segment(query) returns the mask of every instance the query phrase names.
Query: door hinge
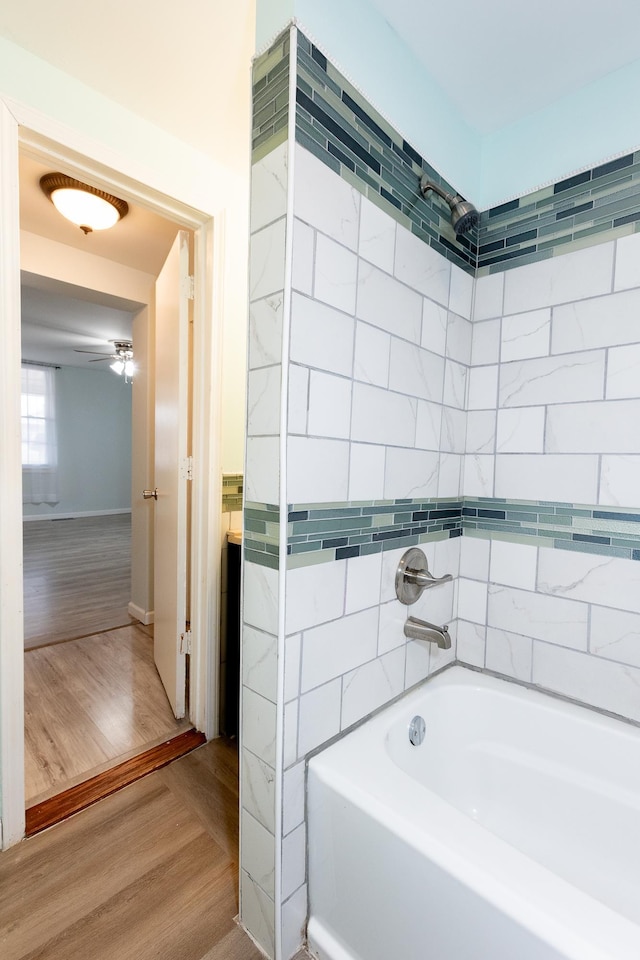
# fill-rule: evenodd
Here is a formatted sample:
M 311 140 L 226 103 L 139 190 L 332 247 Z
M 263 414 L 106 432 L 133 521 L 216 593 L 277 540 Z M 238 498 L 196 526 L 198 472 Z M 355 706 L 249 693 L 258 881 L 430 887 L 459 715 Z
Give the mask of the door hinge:
M 181 466 L 181 479 L 189 481 L 193 481 L 193 456 L 188 456 L 183 459 Z
M 184 295 L 189 300 L 194 300 L 195 288 L 195 283 L 193 275 L 187 275 L 183 280 L 184 285 L 183 289 Z
M 191 654 L 192 642 L 192 633 L 190 629 L 186 629 L 180 636 L 180 654 Z

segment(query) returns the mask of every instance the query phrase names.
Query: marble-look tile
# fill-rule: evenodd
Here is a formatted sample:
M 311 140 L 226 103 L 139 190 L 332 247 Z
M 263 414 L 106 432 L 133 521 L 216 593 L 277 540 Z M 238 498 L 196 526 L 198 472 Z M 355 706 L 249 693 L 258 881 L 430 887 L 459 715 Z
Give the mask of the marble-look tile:
M 415 290 L 443 305 L 448 306 L 451 265 L 445 258 L 425 244 L 421 239 L 415 236 L 406 228 L 397 226 L 394 273 L 397 278 Z
M 392 273 L 394 260 L 396 223 L 394 219 L 370 201 L 364 197 L 361 200 L 360 220 L 359 255 L 366 260 L 388 273 Z
M 491 542 L 489 539 L 469 535 L 470 531 L 460 538 L 460 576 L 473 579 L 486 581 L 489 577 L 489 569 Z
M 379 604 L 382 563 L 382 553 L 378 553 L 347 559 L 347 576 L 345 606 L 345 613 L 349 614 Z
M 353 360 L 354 320 L 328 306 L 294 293 L 292 299 L 292 317 L 290 351 L 290 359 L 295 362 L 351 377 Z
M 278 631 L 278 590 L 279 574 L 277 570 L 249 561 L 245 561 L 243 569 L 244 589 L 243 617 L 244 623 L 275 636 Z
M 402 646 L 350 672 L 343 677 L 342 711 L 341 726 L 343 730 L 400 694 L 404 688 L 405 648 Z
M 314 279 L 314 294 L 315 298 L 350 315 L 355 313 L 358 264 L 357 255 L 338 243 L 321 234 L 317 234 Z
M 443 404 L 463 410 L 465 406 L 467 385 L 468 367 L 451 360 L 446 360 L 445 364 L 443 398 Z
M 384 654 L 396 648 L 405 646 L 404 625 L 408 616 L 407 608 L 394 598 L 380 605 L 379 611 L 378 642 L 377 653 L 379 657 Z
M 504 362 L 548 356 L 550 352 L 551 310 L 548 308 L 534 311 L 503 317 L 501 331 L 500 359 Z
M 640 613 L 640 563 L 631 560 L 579 553 L 571 553 L 555 550 L 540 550 L 538 565 L 538 590 L 554 597 L 564 597 L 633 612 Z
M 274 867 L 275 853 L 274 836 L 247 811 L 243 810 L 241 814 L 241 867 L 260 887 L 270 898 L 274 898 Z
M 420 339 L 421 346 L 432 352 L 444 356 L 446 352 L 446 344 L 448 320 L 448 312 L 446 307 L 428 298 L 423 298 L 422 317 L 422 331 Z
M 251 231 L 254 232 L 285 215 L 287 211 L 287 155 L 288 145 L 286 141 L 274 149 L 252 166 L 251 177 L 251 211 L 250 215 Z
M 416 343 L 420 341 L 422 309 L 422 298 L 418 293 L 370 264 L 361 261 L 358 276 L 357 307 L 357 317 L 381 329 Z
M 562 501 L 587 504 L 595 502 L 598 486 L 598 456 L 591 456 L 552 454 L 539 455 L 505 453 L 496 455 L 495 478 L 495 496 L 511 499 Z
M 473 323 L 472 335 L 471 364 L 475 366 L 480 365 L 494 364 L 499 362 L 500 356 L 501 321 L 496 319 Z
M 244 685 L 275 703 L 277 694 L 277 637 L 257 630 L 245 623 L 242 632 L 242 681 Z
M 366 384 L 354 383 L 352 405 L 352 440 L 363 442 L 410 447 L 414 444 L 417 414 L 417 400 L 412 397 L 406 396 Z
M 280 403 L 281 365 L 270 367 L 265 367 L 249 372 L 248 379 L 247 412 L 247 428 L 248 436 L 275 435 L 279 434 Z
M 605 351 L 590 351 L 561 356 L 511 362 L 501 364 L 500 372 L 499 407 L 517 407 L 546 404 L 561 404 L 578 401 L 590 401 L 602 399 L 604 395 Z
M 478 411 L 470 411 L 466 416 L 467 427 L 466 432 L 466 452 L 470 454 L 493 453 L 495 449 L 496 437 L 496 412 L 491 410 L 482 410 Z
M 464 620 L 482 624 L 486 624 L 487 614 L 487 583 L 460 577 L 458 583 L 457 616 Z
M 547 409 L 546 448 L 550 453 L 591 453 L 634 454 L 640 450 L 640 400 L 634 399 L 563 405 Z
M 358 242 L 360 194 L 345 181 L 312 154 L 297 144 L 295 150 L 295 173 L 294 212 L 296 216 L 335 240 L 356 251 Z
M 533 545 L 513 543 L 494 539 L 491 543 L 490 579 L 493 583 L 517 587 L 526 590 L 535 590 L 538 555 L 538 548 Z
M 313 436 L 348 439 L 350 434 L 352 380 L 317 371 L 311 370 L 310 375 L 308 425 L 308 433 Z
M 544 436 L 546 408 L 540 407 L 507 408 L 499 410 L 497 416 L 496 451 L 503 453 L 542 453 L 544 449 Z
M 297 633 L 286 637 L 285 644 L 284 687 L 284 702 L 287 703 L 292 699 L 299 696 L 300 671 L 301 655 L 301 635 Z
M 283 837 L 288 834 L 305 820 L 305 764 L 303 760 L 286 770 L 283 776 L 283 798 L 282 823 Z
M 422 643 L 420 641 L 408 640 L 406 644 L 406 654 L 404 686 L 405 690 L 426 679 L 430 672 L 430 662 L 431 644 Z
M 626 292 L 611 294 L 554 308 L 552 328 L 552 353 L 561 353 L 620 345 L 637 342 L 639 338 L 638 333 L 637 318 L 640 311 L 640 290 L 630 290 Z
M 474 322 L 500 317 L 503 313 L 503 297 L 505 273 L 501 272 L 476 279 L 473 318 Z
M 597 502 L 602 505 L 640 507 L 640 455 L 603 455 L 601 459 L 601 470 L 599 491 Z
M 271 833 L 275 832 L 275 770 L 244 747 L 242 751 L 242 806 Z
M 447 357 L 465 365 L 469 365 L 471 361 L 472 325 L 470 322 L 462 317 L 456 316 L 453 312 L 449 312 L 448 317 L 446 352 Z
M 442 452 L 464 453 L 466 444 L 467 422 L 468 415 L 462 410 L 444 407 L 442 413 L 442 424 L 440 448 Z M 490 414 L 495 419 L 495 413 L 491 411 Z
M 298 731 L 299 709 L 300 702 L 298 698 L 287 703 L 284 708 L 283 719 L 284 732 L 283 733 L 283 765 L 285 770 L 294 764 L 298 755 Z
M 499 365 L 490 365 L 492 366 L 473 367 L 469 369 L 467 380 L 467 410 L 482 409 L 495 409 L 497 402 L 498 376 Z
M 589 649 L 591 653 L 604 658 L 640 668 L 640 614 L 617 610 L 607 607 L 591 605 L 591 615 Z
M 305 630 L 303 634 L 302 649 L 301 690 L 303 694 L 375 658 L 377 645 L 378 623 L 378 608 L 374 607 L 344 617 L 311 629 Z
M 293 234 L 292 283 L 292 288 L 306 295 L 313 296 L 313 291 L 315 249 L 315 233 L 313 229 L 302 221 L 297 219 L 294 221 Z
M 305 884 L 282 904 L 282 952 L 284 957 L 293 957 L 304 942 L 305 937 L 308 906 L 308 896 L 307 885 Z
M 309 376 L 310 372 L 308 368 L 291 363 L 288 368 L 289 379 L 288 390 L 288 434 L 307 434 L 307 423 L 309 400 Z
M 246 500 L 255 502 L 275 504 L 279 503 L 279 437 L 248 437 L 246 443 L 246 457 L 244 481 L 244 495 Z
M 465 496 L 474 497 L 494 497 L 494 481 L 495 459 L 492 454 L 465 454 L 464 464 L 463 492 Z
M 450 454 L 442 453 L 440 459 L 437 497 L 457 497 L 462 495 L 463 463 L 464 458 L 458 454 Z
M 390 389 L 419 398 L 442 403 L 444 376 L 444 358 L 423 348 L 400 339 L 394 336 L 391 341 L 389 379 Z
M 457 647 L 457 658 L 463 663 L 483 668 L 485 664 L 485 640 L 486 628 L 484 624 L 471 623 L 458 619 L 456 623 Z
M 350 449 L 349 496 L 350 501 L 382 499 L 384 491 L 384 475 L 386 451 L 385 446 L 351 442 Z
M 452 646 L 448 649 L 439 648 L 439 647 L 431 643 L 430 660 L 430 673 L 440 670 L 457 659 L 457 649 L 456 622 L 449 622 L 449 633 Z
M 489 589 L 488 614 L 488 626 L 572 648 L 586 650 L 587 644 L 588 608 L 586 604 L 558 597 L 490 584 Z M 547 554 L 558 552 L 553 550 L 546 550 Z
M 292 634 L 326 622 L 335 620 L 343 615 L 346 584 L 347 561 L 342 560 L 329 563 L 319 564 L 287 570 L 286 575 L 286 634 Z
M 302 886 L 306 878 L 306 823 L 302 823 L 284 838 L 282 844 L 282 874 L 281 878 L 282 898 L 286 899 Z
M 613 243 L 609 242 L 520 267 L 505 273 L 504 313 L 509 314 L 516 313 L 597 296 L 610 292 L 613 270 Z
M 632 233 L 632 235 L 618 239 L 616 245 L 614 289 L 617 291 L 640 286 L 640 235 Z
M 285 261 L 285 219 L 283 218 L 253 234 L 250 243 L 250 297 L 251 301 L 269 296 L 283 289 L 284 283 Z
M 342 681 L 340 677 L 322 686 L 314 689 L 300 698 L 299 707 L 298 755 L 300 759 L 311 751 L 336 735 L 340 730 L 341 697 Z
M 437 452 L 389 447 L 387 451 L 385 469 L 384 499 L 431 497 L 437 496 L 437 492 L 439 473 L 439 456 Z
M 608 358 L 606 384 L 606 399 L 631 398 L 638 398 L 640 394 L 640 385 L 637 372 L 640 368 L 640 343 L 628 346 L 611 348 L 608 352 Z
M 262 300 L 256 300 L 250 304 L 249 313 L 249 369 L 255 369 L 280 363 L 282 358 L 282 333 L 283 293 L 279 292 Z
M 418 400 L 415 445 L 416 449 L 429 450 L 438 450 L 440 446 L 443 407 L 439 404 Z
M 533 657 L 533 682 L 542 687 L 636 721 L 640 721 L 640 671 L 630 667 L 545 643 L 535 643 Z
M 275 909 L 274 902 L 254 881 L 245 871 L 240 870 L 240 921 L 242 925 L 251 935 L 268 957 L 275 957 Z
M 249 689 L 242 687 L 242 726 L 243 746 L 271 767 L 275 767 L 276 749 L 275 743 L 276 735 L 276 708 L 273 703 Z
M 455 580 L 446 582 L 424 592 L 418 600 L 410 606 L 405 608 L 406 614 L 438 624 L 450 624 L 454 617 L 454 610 L 456 598 L 456 582 Z M 429 567 L 434 576 L 438 577 L 448 574 L 454 574 L 455 570 L 443 568 L 435 561 L 435 545 L 424 544 L 422 548 L 432 546 L 433 550 L 424 550 L 428 557 Z
M 449 309 L 454 313 L 467 320 L 471 319 L 474 284 L 474 278 L 457 266 L 452 264 L 451 271 L 450 291 L 449 298 Z
M 354 365 L 354 379 L 382 387 L 387 388 L 389 380 L 389 359 L 391 338 L 389 334 L 370 325 L 359 321 L 356 325 L 356 335 Z
M 343 502 L 347 500 L 348 492 L 349 446 L 348 441 L 299 437 L 289 437 L 287 445 L 288 451 L 287 474 L 287 495 L 290 502 L 299 503 L 334 502 Z
M 531 638 L 488 627 L 486 641 L 486 668 L 496 672 L 522 681 L 531 682 L 533 641 Z

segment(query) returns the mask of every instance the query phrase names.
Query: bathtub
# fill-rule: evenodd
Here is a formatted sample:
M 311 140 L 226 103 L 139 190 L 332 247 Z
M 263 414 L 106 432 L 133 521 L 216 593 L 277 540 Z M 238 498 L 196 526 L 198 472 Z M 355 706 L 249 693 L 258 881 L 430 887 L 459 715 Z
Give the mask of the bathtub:
M 457 665 L 442 672 L 309 761 L 307 788 L 310 914 L 307 937 L 313 955 L 328 960 L 640 960 L 640 729 L 583 707 Z M 425 718 L 425 736 L 421 745 L 411 745 L 407 730 L 415 715 Z

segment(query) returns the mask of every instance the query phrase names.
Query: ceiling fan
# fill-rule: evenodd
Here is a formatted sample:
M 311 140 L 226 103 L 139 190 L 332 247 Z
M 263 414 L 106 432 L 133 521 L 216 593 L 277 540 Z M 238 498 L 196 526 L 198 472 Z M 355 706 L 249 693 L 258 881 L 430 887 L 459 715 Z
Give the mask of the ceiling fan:
M 75 348 L 74 352 L 95 355 L 96 359 L 90 360 L 87 362 L 100 362 L 104 360 L 111 360 L 110 368 L 119 375 L 124 374 L 126 383 L 132 378 L 135 369 L 133 357 L 132 341 L 127 340 L 108 341 L 114 345 L 114 352 L 109 354 L 100 353 L 100 352 Z

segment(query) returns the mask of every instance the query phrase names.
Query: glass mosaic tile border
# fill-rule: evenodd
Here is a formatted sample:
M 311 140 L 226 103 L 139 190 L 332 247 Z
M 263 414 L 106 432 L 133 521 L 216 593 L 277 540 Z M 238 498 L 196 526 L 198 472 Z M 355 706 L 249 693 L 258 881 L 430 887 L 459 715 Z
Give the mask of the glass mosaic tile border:
M 266 155 L 287 139 L 288 129 L 290 31 L 285 31 L 264 54 L 254 60 L 252 72 L 252 162 L 254 163 Z
M 407 499 L 336 503 L 294 504 L 288 506 L 287 527 L 287 568 L 351 558 L 463 535 L 497 539 L 632 560 L 640 560 L 640 509 L 607 507 L 562 502 L 514 500 L 466 497 L 455 499 Z M 274 505 L 245 503 L 244 540 L 246 559 L 277 569 L 280 533 L 278 508 Z
M 363 194 L 445 257 L 473 275 L 475 271 L 477 255 L 477 238 L 470 234 L 458 240 L 451 226 L 448 206 L 431 192 L 426 199 L 419 192 L 420 175 L 424 173 L 449 192 L 456 192 L 401 135 L 388 123 L 346 79 L 317 47 L 298 30 L 296 112 L 296 140 Z
M 222 512 L 236 512 L 243 510 L 243 474 L 223 474 L 222 483 Z
M 640 230 L 640 150 L 563 180 L 530 194 L 495 207 L 481 214 L 477 276 L 482 276 L 628 235 Z

